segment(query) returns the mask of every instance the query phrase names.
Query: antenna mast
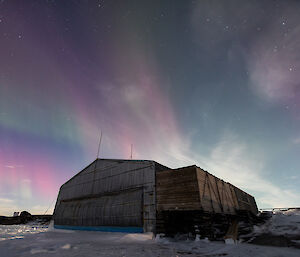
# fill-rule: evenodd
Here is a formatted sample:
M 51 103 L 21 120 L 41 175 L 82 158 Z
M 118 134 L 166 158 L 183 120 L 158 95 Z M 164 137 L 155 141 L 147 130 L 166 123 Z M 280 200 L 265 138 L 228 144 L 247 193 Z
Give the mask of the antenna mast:
M 100 158 L 99 157 L 100 149 L 102 138 L 102 131 L 100 131 L 100 136 L 98 148 L 97 153 L 96 159 Z
M 97 160 L 99 156 L 101 143 L 102 137 L 102 132 L 100 129 L 100 137 L 97 151 L 97 155 L 96 157 L 94 169 L 93 176 L 93 180 L 91 192 L 93 194 L 94 191 L 95 177 L 97 165 L 98 160 L 97 162 Z

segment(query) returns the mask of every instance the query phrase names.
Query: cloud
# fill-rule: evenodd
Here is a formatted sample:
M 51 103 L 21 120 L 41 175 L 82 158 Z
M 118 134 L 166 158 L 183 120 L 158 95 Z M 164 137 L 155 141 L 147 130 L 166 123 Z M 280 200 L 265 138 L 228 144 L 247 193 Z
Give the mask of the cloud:
M 269 25 L 257 38 L 253 43 L 248 55 L 247 60 L 252 89 L 261 97 L 264 99 L 274 103 L 297 104 L 300 99 L 300 29 L 298 12 L 299 8 L 295 8 L 291 6 L 282 10 L 281 16 L 272 19 Z
M 149 154 L 153 159 L 158 161 L 173 168 L 195 164 L 206 170 L 212 174 L 246 191 L 254 196 L 259 207 L 283 207 L 298 206 L 300 201 L 299 193 L 293 191 L 280 186 L 274 183 L 268 178 L 269 174 L 265 166 L 266 161 L 262 152 L 254 147 L 251 147 L 236 134 L 226 130 L 223 136 L 217 144 L 207 154 L 201 155 L 197 154 L 194 150 L 190 148 L 190 142 L 191 138 L 187 137 L 187 141 L 174 140 L 168 136 L 162 145 L 161 142 L 153 140 L 151 149 Z
M 11 199 L 5 198 L 0 198 L 0 205 L 4 203 L 12 203 L 13 201 Z
M 259 206 L 262 207 L 284 207 L 295 206 L 299 204 L 300 200 L 299 194 L 276 185 L 269 180 L 265 172 L 264 161 L 263 157 L 261 153 L 257 153 L 252 149 L 236 135 L 227 131 L 223 137 L 212 150 L 208 156 L 204 158 L 205 168 L 214 175 L 227 181 L 254 195 Z
M 300 137 L 293 139 L 292 143 L 293 141 L 293 144 L 299 145 L 297 144 L 300 144 Z
M 264 1 L 250 1 L 246 3 L 238 0 L 220 1 L 213 0 L 209 1 L 203 0 L 194 5 L 191 15 L 191 23 L 195 39 L 201 50 L 210 51 L 211 58 L 220 58 L 220 54 L 230 62 L 230 57 L 233 53 L 239 55 L 244 61 L 249 75 L 250 87 L 256 95 L 265 101 L 275 104 L 282 104 L 291 111 L 296 107 L 300 107 L 300 40 L 299 3 L 295 1 L 280 4 L 276 11 L 271 11 Z M 227 57 L 224 51 L 215 49 L 227 49 Z
M 13 212 L 18 210 L 18 208 L 13 200 L 8 198 L 0 198 L 0 217 L 1 215 L 8 216 L 12 216 Z
M 268 177 L 269 174 L 266 169 L 265 164 L 266 162 L 263 153 L 250 146 L 237 135 L 229 131 L 225 131 L 223 136 L 217 144 L 205 155 L 200 155 L 183 142 L 170 142 L 164 146 L 165 151 L 161 151 L 159 144 L 154 144 L 154 150 L 158 153 L 151 153 L 155 160 L 159 160 L 162 164 L 170 165 L 170 167 L 177 167 L 195 164 L 206 170 L 212 174 L 240 188 L 254 196 L 258 204 L 259 208 L 268 207 L 283 207 L 298 206 L 300 201 L 299 193 L 293 191 L 280 186 L 272 182 Z
M 12 169 L 15 169 L 15 166 L 11 165 L 5 165 L 4 167 Z
M 12 216 L 15 211 L 19 211 L 20 212 L 24 210 L 25 210 L 32 214 L 44 214 L 46 211 L 46 214 L 52 214 L 54 210 L 54 206 L 55 202 L 52 203 L 51 206 L 39 205 L 30 206 L 24 203 L 20 204 L 17 203 L 17 200 L 13 200 L 8 198 L 0 198 L 0 216 Z
M 29 179 L 22 179 L 20 182 L 19 188 L 20 192 L 20 197 L 24 199 L 31 199 L 32 197 L 31 184 L 31 180 Z
M 52 214 L 54 210 L 54 206 L 50 206 L 50 207 L 48 206 L 40 205 L 36 205 L 30 208 L 30 213 L 35 214 Z
M 24 166 L 22 165 L 4 165 L 4 167 L 11 169 L 21 168 Z

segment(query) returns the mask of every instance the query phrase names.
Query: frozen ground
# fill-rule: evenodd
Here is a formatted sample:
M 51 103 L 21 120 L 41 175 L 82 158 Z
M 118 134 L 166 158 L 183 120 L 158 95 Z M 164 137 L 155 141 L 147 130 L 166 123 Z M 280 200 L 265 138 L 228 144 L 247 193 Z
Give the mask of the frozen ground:
M 28 223 L 30 224 L 22 225 L 8 225 L 10 226 L 4 225 L 0 225 L 0 242 L 5 240 L 14 239 L 23 239 L 25 235 L 34 234 L 43 232 L 48 231 L 48 226 L 42 225 L 38 223 Z M 1 255 L 1 250 L 0 252 L 0 257 Z
M 295 210 L 291 210 L 282 212 L 279 211 L 274 213 L 270 219 L 265 223 L 259 226 L 255 226 L 253 231 L 250 235 L 245 235 L 244 239 L 245 241 L 257 244 L 279 246 L 291 246 L 296 247 L 300 249 L 300 210 L 293 209 Z
M 208 240 L 182 241 L 163 238 L 152 239 L 152 234 L 133 234 L 80 231 L 58 230 L 34 224 L 28 224 L 30 225 L 0 226 L 0 257 L 36 257 L 41 256 L 74 257 L 78 256 L 91 257 L 117 257 L 121 256 L 136 257 L 172 256 L 193 257 L 197 256 L 210 257 L 219 256 L 248 257 L 300 257 L 300 250 L 295 248 L 262 246 L 244 243 L 234 244 L 225 244 L 221 242 L 209 242 Z M 268 233 L 272 233 L 278 235 L 288 234 L 299 235 L 300 221 L 300 212 L 293 212 L 277 213 L 264 225 L 260 227 L 256 227 L 254 234 L 259 235 Z
M 78 256 L 91 257 L 117 257 L 122 256 L 139 257 L 144 256 L 148 257 L 159 256 L 187 256 L 191 257 L 200 256 L 210 257 L 217 256 L 236 256 L 244 257 L 251 256 L 264 257 L 268 256 L 277 257 L 281 256 L 284 257 L 288 256 L 295 257 L 300 257 L 300 250 L 291 248 L 281 248 L 261 246 L 246 244 L 229 245 L 219 242 L 208 242 L 207 240 L 193 241 L 173 241 L 169 239 L 152 239 L 151 234 L 134 234 L 112 233 L 98 232 L 76 231 L 54 230 L 45 231 L 45 228 L 38 228 L 34 230 L 34 235 L 25 225 L 20 228 L 13 228 L 9 231 L 17 231 L 9 240 L 7 235 L 4 235 L 5 240 L 0 241 L 0 256 L 3 257 L 53 256 L 64 257 L 74 257 Z M 19 233 L 24 238 L 18 239 Z M 24 228 L 26 232 L 21 232 Z
M 300 237 L 300 210 L 294 209 L 295 210 L 290 210 L 282 212 L 281 211 L 275 212 L 269 221 L 268 221 L 263 225 L 258 227 L 258 226 L 254 227 L 254 233 L 258 234 L 267 233 L 271 233 L 275 235 L 299 235 Z

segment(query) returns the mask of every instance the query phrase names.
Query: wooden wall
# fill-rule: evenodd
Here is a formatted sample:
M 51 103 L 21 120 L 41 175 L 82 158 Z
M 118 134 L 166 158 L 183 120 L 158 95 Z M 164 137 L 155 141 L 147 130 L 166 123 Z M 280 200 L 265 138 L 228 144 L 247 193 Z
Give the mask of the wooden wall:
M 199 193 L 197 180 L 196 171 L 195 167 L 188 167 L 180 169 L 170 170 L 158 172 L 156 174 L 156 195 L 157 211 L 159 212 L 169 210 L 191 210 L 200 209 Z
M 235 211 L 238 207 L 238 203 L 236 199 L 235 193 L 231 185 L 218 178 L 207 172 L 198 167 L 196 167 L 197 178 L 198 182 L 200 198 L 201 209 L 206 212 L 217 213 L 231 214 L 235 214 Z
M 258 214 L 258 210 L 254 197 L 236 187 L 231 185 L 234 189 L 239 207 L 238 210 L 243 211 L 248 211 L 254 214 Z
M 233 215 L 237 214 L 237 210 L 246 210 L 256 214 L 258 210 L 254 198 L 250 195 L 230 184 L 218 178 L 196 166 L 192 166 L 183 168 L 163 171 L 156 173 L 156 186 L 157 208 L 158 212 L 164 211 L 181 210 L 197 210 L 209 213 L 216 213 Z

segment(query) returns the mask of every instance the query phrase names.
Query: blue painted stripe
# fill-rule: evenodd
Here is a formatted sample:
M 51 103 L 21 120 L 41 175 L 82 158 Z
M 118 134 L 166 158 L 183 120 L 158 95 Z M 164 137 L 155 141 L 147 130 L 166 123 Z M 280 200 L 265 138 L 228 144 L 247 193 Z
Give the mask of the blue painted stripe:
M 54 225 L 54 228 L 59 229 L 79 230 L 88 231 L 93 231 L 112 232 L 116 232 L 133 233 L 143 233 L 143 228 L 141 227 L 119 227 L 101 226 L 76 226 L 58 225 Z

